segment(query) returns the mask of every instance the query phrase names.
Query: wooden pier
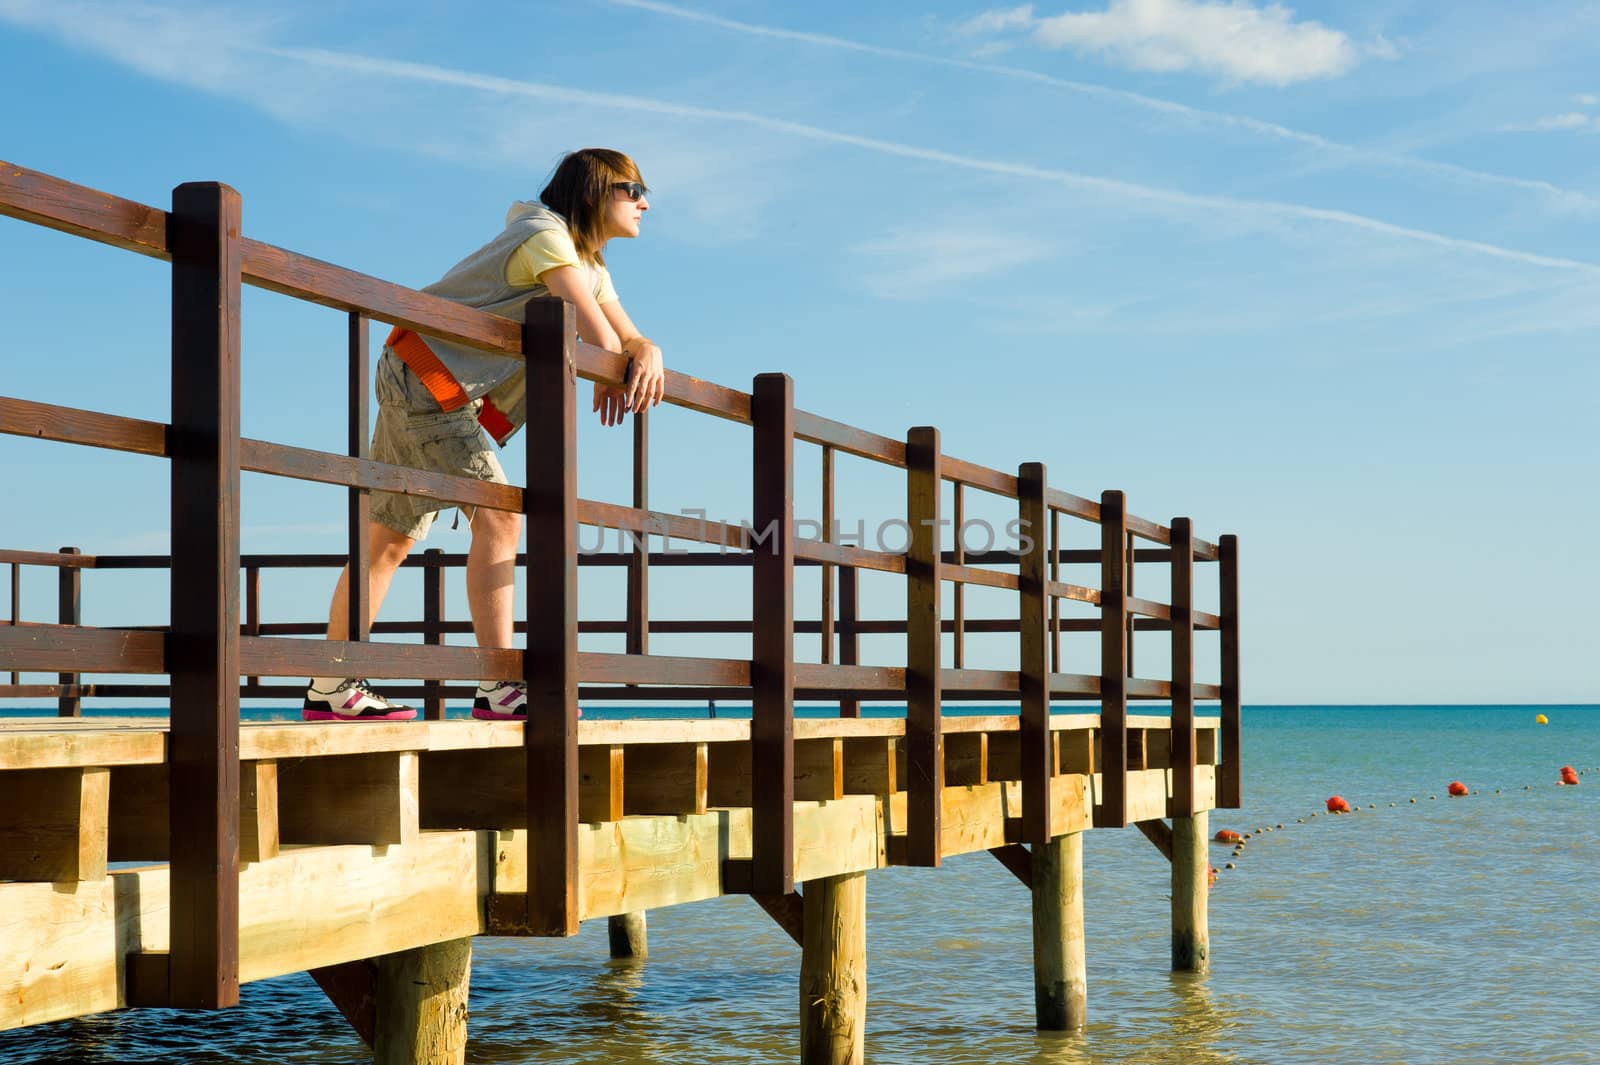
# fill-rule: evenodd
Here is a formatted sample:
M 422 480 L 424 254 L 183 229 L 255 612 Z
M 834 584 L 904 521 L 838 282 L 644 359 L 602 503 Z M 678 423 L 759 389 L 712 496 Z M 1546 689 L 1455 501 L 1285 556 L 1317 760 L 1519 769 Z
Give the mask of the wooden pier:
M 644 911 L 729 894 L 749 894 L 801 945 L 801 1060 L 860 1062 L 866 1003 L 865 874 L 888 865 L 938 866 L 945 857 L 986 849 L 1032 890 L 1038 1026 L 1066 1030 L 1086 1023 L 1081 833 L 1136 825 L 1170 860 L 1174 968 L 1206 969 L 1207 810 L 1240 804 L 1237 541 L 1199 539 L 1189 519 L 1142 520 L 1114 490 L 1093 501 L 1050 487 L 1040 462 L 1003 473 L 943 454 L 936 428 L 885 438 L 797 408 L 789 377 L 762 373 L 748 393 L 669 372 L 665 402 L 751 427 L 753 514 L 738 525 L 648 510 L 648 418 L 635 419 L 632 507 L 578 498 L 577 379 L 620 382 L 626 360 L 577 340 L 570 308 L 555 300 L 529 304 L 527 324 L 507 321 L 243 237 L 239 196 L 222 184 L 180 185 L 167 212 L 0 163 L 0 213 L 173 263 L 172 410 L 165 423 L 0 397 L 0 433 L 143 454 L 170 464 L 172 552 L 166 557 L 0 549 L 11 576 L 11 611 L 0 642 L 0 698 L 56 699 L 58 718 L 0 719 L 0 1030 L 129 1006 L 229 1007 L 243 982 L 309 970 L 384 1062 L 462 1062 L 472 935 L 570 936 L 584 919 L 614 917 L 617 950 L 642 949 Z M 455 339 L 528 364 L 527 489 L 386 466 L 367 459 L 369 319 Z M 375 488 L 524 513 L 527 650 L 448 646 L 442 579 L 461 557 L 423 552 L 424 617 L 368 626 L 365 574 L 366 493 Z M 240 285 L 253 284 L 346 312 L 350 448 L 341 456 L 240 437 Z M 241 470 L 346 486 L 350 491 L 348 552 L 329 556 L 240 556 L 238 519 Z M 426 720 L 412 723 L 240 723 L 239 698 L 298 698 L 306 676 L 333 674 L 424 680 L 389 690 L 424 702 Z M 834 526 L 839 458 L 904 470 L 906 550 L 845 543 Z M 263 620 L 259 592 L 264 572 L 351 563 L 351 641 L 323 641 L 321 622 Z M 748 567 L 751 607 L 726 620 L 686 621 L 651 614 L 652 566 Z M 171 617 L 117 630 L 81 624 L 85 576 L 103 568 L 166 571 Z M 451 682 L 518 675 L 530 684 L 530 723 L 445 719 Z M 720 700 L 752 706 L 750 719 L 578 720 L 578 702 Z M 958 534 L 974 492 L 999 500 L 1024 531 L 1015 550 L 967 551 Z M 627 567 L 626 619 L 580 619 L 577 574 L 587 566 Z M 650 633 L 748 634 L 750 658 L 694 658 L 650 653 Z M 804 449 L 821 457 L 820 539 L 798 536 L 794 464 Z M 863 617 L 860 571 L 894 574 L 905 586 L 896 617 Z M 135 696 L 171 706 L 166 719 L 83 717 L 83 698 Z M 53 621 L 20 617 L 21 574 L 42 568 L 58 588 Z M 1009 668 L 972 668 L 966 636 L 1014 633 Z M 970 617 L 963 591 L 973 585 L 1014 593 L 1004 616 Z M 904 634 L 905 657 L 889 665 L 862 662 L 862 635 Z M 794 603 L 797 567 L 821 567 L 821 603 L 809 618 Z M 1063 672 L 1063 640 L 1098 643 L 1099 673 Z M 1144 677 L 1134 674 L 1135 635 L 1159 631 L 1168 650 Z M 580 525 L 633 533 L 621 552 L 582 551 Z M 1196 680 L 1195 632 L 1216 631 L 1215 684 Z M 1196 569 L 1215 581 L 1217 611 L 1196 609 Z M 1063 523 L 1096 526 L 1097 548 L 1071 547 Z M 590 634 L 624 635 L 625 654 L 583 649 Z M 905 717 L 861 717 L 863 701 L 905 704 Z M 820 661 L 796 661 L 796 634 L 820 636 Z M 796 699 L 837 705 L 837 717 L 795 717 Z M 707 546 L 691 553 L 650 549 L 664 536 Z M 1170 715 L 1130 714 L 1139 700 L 1172 705 Z M 91 675 L 149 675 L 150 683 L 96 682 Z M 417 643 L 372 642 L 371 630 L 415 636 Z M 1165 572 L 1158 598 L 1148 597 L 1152 566 Z

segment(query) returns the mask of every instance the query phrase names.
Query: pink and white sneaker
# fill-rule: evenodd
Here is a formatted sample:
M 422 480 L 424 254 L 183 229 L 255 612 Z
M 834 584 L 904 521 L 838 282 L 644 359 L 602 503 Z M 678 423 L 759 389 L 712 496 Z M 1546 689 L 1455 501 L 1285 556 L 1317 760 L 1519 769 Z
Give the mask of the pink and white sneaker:
M 472 713 L 473 718 L 481 720 L 526 720 L 528 700 L 525 684 L 515 681 L 501 681 L 490 685 L 480 684 L 476 692 Z
M 414 708 L 393 703 L 373 690 L 366 679 L 348 679 L 329 692 L 323 692 L 312 686 L 308 687 L 302 709 L 302 719 L 309 721 L 386 721 L 412 720 L 417 716 Z

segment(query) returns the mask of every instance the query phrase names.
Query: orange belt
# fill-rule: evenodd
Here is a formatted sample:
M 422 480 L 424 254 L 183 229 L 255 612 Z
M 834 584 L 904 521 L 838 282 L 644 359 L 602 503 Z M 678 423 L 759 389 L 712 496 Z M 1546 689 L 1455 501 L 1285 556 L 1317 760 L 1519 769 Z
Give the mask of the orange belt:
M 420 336 L 409 330 L 396 326 L 384 342 L 411 370 L 445 411 L 455 410 L 467 404 L 469 398 L 458 382 Z M 476 419 L 498 443 L 511 433 L 514 428 L 507 417 L 485 397 Z
M 445 412 L 467 405 L 469 398 L 461 386 L 420 336 L 409 330 L 397 326 L 392 330 L 385 343 L 413 372 Z

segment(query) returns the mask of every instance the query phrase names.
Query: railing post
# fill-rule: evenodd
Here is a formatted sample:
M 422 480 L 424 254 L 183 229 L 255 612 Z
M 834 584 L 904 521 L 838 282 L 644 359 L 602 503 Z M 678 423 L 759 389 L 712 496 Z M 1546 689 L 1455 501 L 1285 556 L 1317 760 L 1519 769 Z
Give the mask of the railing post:
M 1192 817 L 1196 811 L 1194 782 L 1196 757 L 1194 724 L 1193 661 L 1194 632 L 1193 621 L 1194 538 L 1191 519 L 1174 517 L 1171 524 L 1171 743 L 1172 797 L 1168 815 L 1172 817 Z
M 942 479 L 939 431 L 933 427 L 911 428 L 906 439 L 907 477 L 907 518 L 910 528 L 910 541 L 906 559 L 907 619 L 906 670 L 907 708 L 906 733 L 907 864 L 932 867 L 941 865 L 941 812 L 944 777 L 942 722 L 941 521 Z
M 429 645 L 440 645 L 443 641 L 443 623 L 445 612 L 445 583 L 443 579 L 443 549 L 429 548 L 423 552 L 423 642 Z M 426 679 L 424 683 L 424 719 L 436 721 L 444 719 L 443 684 L 436 679 Z
M 74 566 L 62 566 L 57 568 L 58 584 L 58 616 L 62 625 L 77 625 L 81 623 L 81 568 Z M 58 698 L 58 717 L 81 717 L 81 698 L 75 694 L 62 693 Z M 80 685 L 81 673 L 60 673 L 57 682 L 63 687 Z M 65 546 L 60 548 L 60 553 L 70 555 L 80 555 L 80 548 Z
M 1050 788 L 1055 762 L 1050 726 L 1050 681 L 1048 657 L 1046 559 L 1048 547 L 1046 469 L 1043 463 L 1022 463 L 1018 473 L 1018 498 L 1020 529 L 1023 538 L 1019 558 L 1020 735 L 1023 825 L 1021 842 L 1044 844 L 1050 842 Z
M 577 746 L 578 682 L 576 337 L 574 308 L 561 299 L 534 299 L 527 304 L 523 340 L 527 368 L 526 485 L 524 496 L 528 550 L 525 589 L 528 636 L 523 665 L 529 700 L 525 733 L 528 817 L 528 931 L 541 935 L 572 935 L 578 931 L 578 767 Z
M 364 641 L 370 638 L 370 564 L 368 535 L 369 495 L 366 489 L 355 486 L 348 488 L 348 595 L 347 640 Z M 348 316 L 348 455 L 362 460 L 369 457 L 368 430 L 369 402 L 369 351 L 367 318 L 353 311 Z
M 648 595 L 649 542 L 647 534 L 631 537 L 631 551 L 627 567 L 626 654 L 648 655 L 649 643 Z M 611 916 L 607 920 L 610 958 L 644 960 L 648 953 L 647 913 L 641 910 Z M 641 510 L 648 510 L 649 438 L 648 413 L 638 412 L 633 419 L 632 488 L 632 507 Z
M 1221 536 L 1219 543 L 1219 570 L 1221 625 L 1221 742 L 1223 757 L 1218 787 L 1217 806 L 1223 808 L 1238 808 L 1242 802 L 1240 635 L 1240 611 L 1238 581 L 1238 538 L 1232 534 Z
M 236 1005 L 239 992 L 238 824 L 239 804 L 239 510 L 241 207 L 237 191 L 218 183 L 190 183 L 176 187 L 167 231 L 172 258 L 171 458 L 171 624 L 165 648 L 171 684 L 169 752 L 170 866 L 170 1005 L 209 1008 Z
M 770 373 L 755 377 L 751 405 L 753 429 L 753 529 L 760 542 L 752 542 L 752 771 L 753 840 L 751 893 L 784 895 L 793 890 L 793 844 L 794 734 L 793 487 L 794 417 L 793 382 L 787 375 Z
M 1102 666 L 1101 671 L 1101 794 L 1094 821 L 1095 827 L 1123 827 L 1127 824 L 1126 785 L 1127 761 L 1127 693 L 1128 659 L 1127 622 L 1129 616 L 1125 583 L 1128 571 L 1125 497 L 1121 491 L 1109 490 L 1101 495 L 1101 613 Z

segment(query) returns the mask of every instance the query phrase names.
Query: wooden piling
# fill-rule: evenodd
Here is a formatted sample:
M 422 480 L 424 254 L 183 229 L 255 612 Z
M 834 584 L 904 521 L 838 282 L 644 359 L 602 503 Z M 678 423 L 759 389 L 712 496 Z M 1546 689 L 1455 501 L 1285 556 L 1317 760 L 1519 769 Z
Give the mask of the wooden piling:
M 1173 852 L 1171 865 L 1172 967 L 1174 971 L 1209 972 L 1208 894 L 1209 890 L 1208 813 L 1201 810 L 1191 817 L 1174 817 L 1172 821 Z
M 463 1065 L 466 1057 L 468 998 L 472 939 L 464 937 L 390 954 L 377 958 L 375 1065 Z
M 866 991 L 865 873 L 857 872 L 807 881 L 803 893 L 804 923 L 800 987 L 801 1065 L 857 1065 L 864 1061 L 864 1034 Z
M 647 938 L 647 922 L 645 910 L 611 916 L 608 920 L 608 935 L 610 958 L 617 960 L 644 960 L 648 955 Z
M 1036 1027 L 1041 1030 L 1064 1031 L 1080 1029 L 1086 1025 L 1086 960 L 1083 917 L 1082 860 L 1082 833 L 1069 833 L 1045 843 L 1035 844 L 1032 850 L 1032 897 L 1036 1007 Z

